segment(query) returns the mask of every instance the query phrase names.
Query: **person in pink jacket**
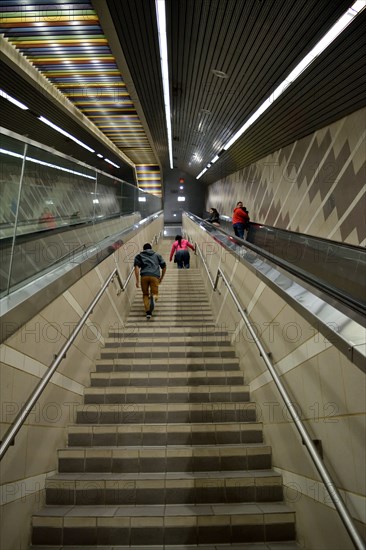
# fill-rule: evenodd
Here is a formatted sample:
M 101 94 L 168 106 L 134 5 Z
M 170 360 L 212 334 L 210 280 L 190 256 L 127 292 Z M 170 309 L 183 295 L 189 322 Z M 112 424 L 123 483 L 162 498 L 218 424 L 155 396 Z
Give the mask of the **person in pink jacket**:
M 177 265 L 178 269 L 182 269 L 184 268 L 189 269 L 190 265 L 190 256 L 188 248 L 190 248 L 195 251 L 195 247 L 187 240 L 183 239 L 181 235 L 176 235 L 175 240 L 172 246 L 170 254 L 170 260 L 171 262 L 173 257 L 175 253 L 175 257 L 174 261 Z

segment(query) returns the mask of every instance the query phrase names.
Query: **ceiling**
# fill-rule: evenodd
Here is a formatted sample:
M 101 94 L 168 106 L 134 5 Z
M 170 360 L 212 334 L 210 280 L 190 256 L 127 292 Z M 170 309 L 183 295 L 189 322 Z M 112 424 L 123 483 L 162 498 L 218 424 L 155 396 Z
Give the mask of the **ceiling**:
M 354 2 L 347 0 L 177 0 L 166 0 L 174 167 L 195 178 L 215 155 L 220 154 L 219 159 L 198 181 L 209 184 L 316 130 L 365 105 L 366 91 L 365 63 L 364 59 L 366 10 L 362 11 L 347 28 L 302 74 L 244 134 L 228 151 L 222 151 L 224 145 L 339 18 Z M 24 54 L 102 133 L 136 165 L 145 165 L 148 171 L 160 166 L 164 175 L 170 170 L 158 39 L 154 0 L 134 0 L 50 1 L 10 0 L 0 4 L 3 31 L 10 42 Z M 74 119 L 65 120 L 65 111 L 43 98 L 44 116 L 62 120 L 62 126 L 72 125 L 72 133 L 85 141 L 91 133 Z M 14 66 L 4 83 L 14 93 L 37 100 L 39 90 L 27 90 Z M 215 75 L 213 70 L 225 73 L 225 79 Z

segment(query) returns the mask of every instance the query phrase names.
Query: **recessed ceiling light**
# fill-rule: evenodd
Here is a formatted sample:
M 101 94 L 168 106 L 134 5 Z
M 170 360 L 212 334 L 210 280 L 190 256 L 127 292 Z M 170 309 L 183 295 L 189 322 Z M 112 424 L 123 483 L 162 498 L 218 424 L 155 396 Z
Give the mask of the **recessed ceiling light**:
M 219 70 L 213 69 L 212 68 L 212 72 L 216 77 L 224 79 L 228 78 L 228 75 L 224 72 Z

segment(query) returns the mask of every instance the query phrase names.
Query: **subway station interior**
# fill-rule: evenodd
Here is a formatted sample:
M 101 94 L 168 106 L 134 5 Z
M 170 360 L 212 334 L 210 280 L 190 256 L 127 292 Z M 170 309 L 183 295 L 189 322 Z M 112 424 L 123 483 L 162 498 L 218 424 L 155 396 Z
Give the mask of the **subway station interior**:
M 366 548 L 366 253 L 366 0 L 8 0 L 0 2 L 0 355 L 1 436 L 0 447 L 0 550 L 192 550 L 339 550 Z M 141 253 L 147 244 L 157 262 L 150 295 L 143 284 Z M 243 225 L 240 202 L 249 216 Z

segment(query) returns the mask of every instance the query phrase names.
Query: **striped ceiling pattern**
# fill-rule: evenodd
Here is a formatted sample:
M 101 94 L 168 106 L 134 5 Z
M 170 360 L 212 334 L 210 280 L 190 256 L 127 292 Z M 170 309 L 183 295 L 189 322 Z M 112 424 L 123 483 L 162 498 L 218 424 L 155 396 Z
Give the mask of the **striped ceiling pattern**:
M 137 176 L 139 183 L 139 187 L 144 191 L 149 192 L 155 195 L 161 196 L 161 178 L 160 173 L 159 166 L 155 165 L 136 165 Z
M 0 21 L 1 31 L 13 46 L 17 49 L 56 87 L 120 149 L 136 164 L 154 165 L 155 170 L 159 171 L 156 159 L 123 79 L 102 29 L 97 15 L 90 2 L 81 0 L 68 1 L 64 0 L 53 1 L 45 0 L 30 1 L 18 0 L 0 2 Z M 161 196 L 160 172 L 155 181 L 155 185 L 145 190 Z M 144 181 L 142 185 L 138 186 L 144 188 Z

